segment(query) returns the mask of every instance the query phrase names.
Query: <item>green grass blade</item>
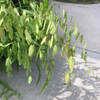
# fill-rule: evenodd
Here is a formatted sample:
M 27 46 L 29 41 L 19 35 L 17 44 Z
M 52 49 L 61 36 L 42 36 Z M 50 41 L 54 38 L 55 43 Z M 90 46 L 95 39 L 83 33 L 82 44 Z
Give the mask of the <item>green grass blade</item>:
M 40 67 L 37 61 L 36 60 L 36 64 L 38 69 L 39 76 L 38 74 L 38 80 L 36 84 L 36 86 L 37 86 L 40 80 L 41 76 L 41 72 Z

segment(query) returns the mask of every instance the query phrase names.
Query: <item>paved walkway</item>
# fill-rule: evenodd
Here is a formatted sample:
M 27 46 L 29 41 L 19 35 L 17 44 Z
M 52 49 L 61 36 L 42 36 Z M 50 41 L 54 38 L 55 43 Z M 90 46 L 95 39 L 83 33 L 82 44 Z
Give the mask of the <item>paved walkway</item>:
M 94 53 L 89 51 L 87 52 L 88 58 L 88 63 L 85 65 L 84 61 L 80 58 L 79 54 L 81 50 L 79 49 L 77 49 L 78 53 L 76 57 L 75 58 L 76 63 L 75 64 L 76 71 L 75 72 L 75 77 L 73 81 L 72 82 L 72 87 L 70 87 L 64 84 L 64 74 L 66 70 L 67 72 L 67 62 L 66 64 L 67 59 L 66 56 L 62 57 L 60 55 L 60 49 L 54 59 L 56 64 L 55 68 L 52 72 L 52 78 L 49 85 L 48 86 L 43 92 L 42 94 L 39 94 L 39 92 L 45 80 L 46 76 L 44 73 L 44 70 L 42 73 L 42 77 L 40 81 L 38 86 L 36 88 L 36 82 L 38 77 L 36 65 L 33 63 L 32 67 L 33 71 L 32 73 L 33 79 L 32 84 L 30 85 L 27 84 L 27 78 L 25 74 L 25 72 L 23 68 L 18 72 L 16 72 L 15 67 L 13 73 L 13 77 L 9 79 L 7 78 L 6 73 L 4 73 L 0 72 L 0 77 L 10 85 L 16 90 L 18 90 L 21 94 L 21 100 L 100 100 L 100 54 Z M 59 4 L 61 5 L 61 11 L 63 8 L 67 10 L 68 16 L 72 16 L 73 14 L 73 22 L 76 21 L 78 22 L 78 28 L 80 32 L 84 34 L 87 42 L 87 45 L 88 49 L 94 50 L 99 52 L 100 48 L 99 42 L 100 36 L 99 29 L 100 31 L 100 18 L 99 14 L 100 4 L 94 5 L 78 5 L 58 3 Z M 98 77 L 97 81 L 95 80 L 95 76 L 91 75 L 93 74 L 88 74 L 87 69 L 89 67 L 94 70 Z M 18 96 L 13 96 L 8 100 L 18 100 L 17 97 Z M 0 92 L 2 88 L 0 85 Z M 4 100 L 2 97 L 0 100 Z M 58 14 L 62 14 L 62 11 L 61 13 Z M 99 9 L 96 8 L 98 7 Z M 98 14 L 97 16 L 95 15 Z
M 74 28 L 74 23 L 77 22 L 78 24 L 78 31 L 82 34 L 84 35 L 85 40 L 87 44 L 87 49 L 98 52 L 100 53 L 100 4 L 86 4 L 88 5 L 78 4 L 65 3 L 59 2 L 55 2 L 56 6 L 54 6 L 54 9 L 56 9 L 56 13 L 60 15 L 63 19 L 63 9 L 65 9 L 68 17 L 67 20 L 68 18 L 68 24 L 69 24 L 71 17 L 72 16 L 73 16 L 73 20 L 71 24 L 70 23 L 71 27 L 69 28 Z M 64 33 L 60 30 L 59 31 L 60 36 L 62 34 L 60 33 Z M 60 10 L 59 10 L 57 5 L 60 5 Z M 75 42 L 73 38 L 73 42 L 75 45 Z M 81 48 L 81 45 L 80 46 Z
M 39 92 L 44 82 L 46 77 L 45 74 L 44 75 L 42 71 L 42 77 L 38 86 L 36 88 L 36 82 L 38 77 L 37 75 L 37 71 L 36 66 L 33 61 L 33 63 L 32 67 L 33 71 L 32 73 L 33 79 L 32 84 L 30 85 L 27 84 L 27 78 L 23 69 L 23 68 L 18 72 L 17 73 L 15 69 L 13 72 L 13 77 L 10 79 L 7 78 L 6 73 L 0 73 L 1 78 L 14 88 L 14 89 L 19 91 L 21 94 L 21 100 L 100 100 L 100 55 L 99 55 L 95 53 L 88 52 L 88 63 L 85 65 L 84 61 L 80 58 L 79 54 L 77 54 L 77 56 L 75 58 L 76 63 L 75 64 L 76 71 L 75 72 L 75 77 L 73 81 L 72 82 L 72 87 L 70 87 L 64 84 L 64 74 L 67 69 L 66 56 L 62 57 L 60 55 L 60 49 L 54 59 L 56 64 L 55 68 L 52 72 L 52 78 L 49 85 L 48 86 L 43 92 L 42 94 L 39 94 Z M 92 67 L 90 68 L 93 69 L 98 76 L 98 78 L 96 82 L 95 76 L 91 75 L 93 74 L 88 74 L 87 69 L 88 67 Z M 16 96 L 14 96 L 9 99 L 10 100 L 18 100 Z M 78 53 L 79 53 L 80 53 L 81 50 L 77 49 Z M 0 100 L 4 100 L 2 97 Z M 0 89 L 2 88 L 1 86 Z

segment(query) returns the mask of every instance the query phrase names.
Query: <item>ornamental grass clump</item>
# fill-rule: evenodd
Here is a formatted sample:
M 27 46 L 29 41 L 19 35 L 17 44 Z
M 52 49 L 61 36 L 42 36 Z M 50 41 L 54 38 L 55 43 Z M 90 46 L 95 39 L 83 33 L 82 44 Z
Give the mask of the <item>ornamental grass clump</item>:
M 52 74 L 51 70 L 54 69 L 55 63 L 53 59 L 59 48 L 61 49 L 61 55 L 62 57 L 65 53 L 67 57 L 66 62 L 68 63 L 70 71 L 65 73 L 65 82 L 68 83 L 71 78 L 71 73 L 74 72 L 74 57 L 76 53 L 75 46 L 71 46 L 71 39 L 73 34 L 77 43 L 77 39 L 81 44 L 83 41 L 83 35 L 80 35 L 77 30 L 77 23 L 75 23 L 75 31 L 74 29 L 70 29 L 68 33 L 67 28 L 67 15 L 64 9 L 63 12 L 63 16 L 64 20 L 62 22 L 61 17 L 60 19 L 58 15 L 55 15 L 52 9 L 52 5 L 48 6 L 48 2 L 41 2 L 38 4 L 34 2 L 28 2 L 28 4 L 29 4 L 27 8 L 20 7 L 18 6 L 16 7 L 12 0 L 10 2 L 2 3 L 0 9 L 0 61 L 2 62 L 2 59 L 4 59 L 6 68 L 5 66 L 4 68 L 1 62 L 2 67 L 1 69 L 4 69 L 7 73 L 8 77 L 12 77 L 12 69 L 13 71 L 12 65 L 15 61 L 18 64 L 17 69 L 21 70 L 20 69 L 19 65 L 20 67 L 22 65 L 26 71 L 26 76 L 28 76 L 28 83 L 31 84 L 32 80 L 32 76 L 29 76 L 29 73 L 31 73 L 31 70 L 32 58 L 35 57 L 35 61 L 37 66 L 39 78 L 38 76 L 37 86 L 39 82 L 41 77 L 41 72 L 40 67 L 42 67 L 42 69 L 45 69 L 45 74 L 46 72 L 47 76 L 45 83 L 40 91 L 40 93 L 46 88 L 51 78 Z M 58 24 L 63 29 L 64 35 L 62 33 L 62 37 L 58 37 Z M 82 58 L 86 61 L 86 55 L 85 51 L 86 43 L 85 44 L 83 50 L 81 54 Z M 50 49 L 52 53 L 51 57 L 49 53 Z M 3 85 L 3 82 L 0 82 L 0 84 L 4 86 L 4 87 L 5 89 L 5 85 Z M 13 92 L 12 88 L 9 89 Z M 42 63 L 42 66 L 40 66 L 40 63 Z

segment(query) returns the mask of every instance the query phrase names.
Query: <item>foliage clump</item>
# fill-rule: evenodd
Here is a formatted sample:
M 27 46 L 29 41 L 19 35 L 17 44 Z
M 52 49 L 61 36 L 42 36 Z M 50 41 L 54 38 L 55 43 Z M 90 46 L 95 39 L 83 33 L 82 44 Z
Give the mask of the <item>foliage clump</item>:
M 12 69 L 13 71 L 12 64 L 15 62 L 17 62 L 18 66 L 17 66 L 18 70 L 20 67 L 18 67 L 22 65 L 26 71 L 26 75 L 30 77 L 29 78 L 28 83 L 30 84 L 32 80 L 32 77 L 28 75 L 31 73 L 31 67 L 32 59 L 33 57 L 37 58 L 35 60 L 39 74 L 39 75 L 37 83 L 38 84 L 41 77 L 40 62 L 42 63 L 42 68 L 45 69 L 45 73 L 47 74 L 47 78 L 44 85 L 41 90 L 40 92 L 41 92 L 45 89 L 49 82 L 51 78 L 52 72 L 50 71 L 54 68 L 55 64 L 52 58 L 57 53 L 59 47 L 61 50 L 61 55 L 62 57 L 65 53 L 67 57 L 67 59 L 66 61 L 68 62 L 69 68 L 70 71 L 65 74 L 65 82 L 68 83 L 71 78 L 70 75 L 70 73 L 71 72 L 74 72 L 74 57 L 76 53 L 75 46 L 71 46 L 71 39 L 73 34 L 75 38 L 77 41 L 79 37 L 80 38 L 79 41 L 81 44 L 83 41 L 83 35 L 80 35 L 77 30 L 77 23 L 75 23 L 75 31 L 74 29 L 70 29 L 68 33 L 67 29 L 68 27 L 66 23 L 67 23 L 67 15 L 64 9 L 63 11 L 63 15 L 64 21 L 60 20 L 62 19 L 58 17 L 60 16 L 54 14 L 52 9 L 52 5 L 48 6 L 48 2 L 42 3 L 41 1 L 38 6 L 36 3 L 30 1 L 28 6 L 29 7 L 25 9 L 23 8 L 19 9 L 19 7 L 17 7 L 11 2 L 9 2 L 5 4 L 2 3 L 0 10 L 0 59 L 4 58 L 5 60 L 6 71 L 8 75 L 8 77 L 12 77 Z M 64 36 L 62 33 L 62 37 L 59 37 L 57 33 L 58 33 L 58 24 L 63 29 L 64 33 Z M 84 50 L 83 50 L 81 54 L 83 59 L 86 61 L 86 55 L 85 50 Z M 50 49 L 52 52 L 52 57 L 51 57 L 49 53 Z M 85 49 L 86 43 L 84 46 L 84 49 Z

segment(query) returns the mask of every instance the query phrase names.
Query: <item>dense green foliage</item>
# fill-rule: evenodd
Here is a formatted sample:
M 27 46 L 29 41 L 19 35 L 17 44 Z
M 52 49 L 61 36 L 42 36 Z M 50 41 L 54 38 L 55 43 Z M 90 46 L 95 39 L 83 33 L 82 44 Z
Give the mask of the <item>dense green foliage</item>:
M 63 11 L 63 15 L 64 19 L 62 22 L 61 18 L 53 13 L 52 9 L 52 5 L 48 6 L 48 0 L 45 1 L 47 2 L 43 3 L 39 3 L 39 5 L 35 3 L 30 1 L 28 7 L 29 8 L 23 9 L 25 8 L 18 9 L 22 6 L 17 6 L 17 7 L 11 2 L 2 3 L 2 5 L 0 9 L 0 58 L 1 62 L 3 57 L 5 60 L 6 71 L 8 75 L 8 77 L 12 77 L 12 69 L 13 71 L 12 64 L 15 62 L 17 62 L 18 66 L 16 67 L 19 69 L 21 65 L 23 66 L 26 71 L 26 75 L 29 77 L 28 82 L 30 84 L 32 80 L 32 76 L 29 76 L 29 74 L 31 71 L 32 58 L 34 57 L 36 58 L 35 60 L 39 74 L 39 75 L 37 83 L 37 86 L 41 77 L 40 63 L 42 63 L 42 69 L 45 69 L 45 73 L 47 74 L 47 78 L 40 92 L 41 93 L 47 86 L 51 78 L 52 73 L 51 70 L 54 69 L 55 64 L 52 58 L 54 57 L 57 52 L 59 47 L 61 50 L 61 55 L 62 57 L 65 53 L 67 57 L 67 61 L 69 65 L 69 69 L 70 71 L 65 73 L 65 82 L 67 83 L 72 79 L 70 74 L 72 73 L 70 72 L 74 72 L 74 57 L 76 53 L 75 46 L 71 46 L 71 39 L 73 34 L 77 42 L 78 39 L 78 43 L 82 43 L 83 41 L 83 35 L 79 35 L 81 34 L 77 32 L 77 23 L 75 23 L 75 31 L 74 29 L 70 29 L 68 33 L 67 28 L 67 15 L 64 9 Z M 58 24 L 63 29 L 64 33 L 65 34 L 61 36 L 63 37 L 59 37 L 57 33 L 58 33 Z M 84 45 L 83 50 L 81 54 L 82 58 L 86 61 L 86 55 L 85 51 L 86 43 L 84 43 Z M 52 52 L 52 57 L 49 53 L 50 49 Z M 5 70 L 5 67 L 3 67 L 1 68 Z
M 0 96 L 1 98 L 4 94 L 5 96 L 4 95 L 5 100 L 9 99 L 12 95 L 17 95 L 18 93 L 18 99 L 20 99 L 20 93 L 19 93 L 11 88 L 10 86 L 1 80 L 0 81 L 0 85 L 1 85 L 5 88 L 3 88 L 1 93 Z M 10 93 L 9 94 L 9 92 L 10 92 Z

